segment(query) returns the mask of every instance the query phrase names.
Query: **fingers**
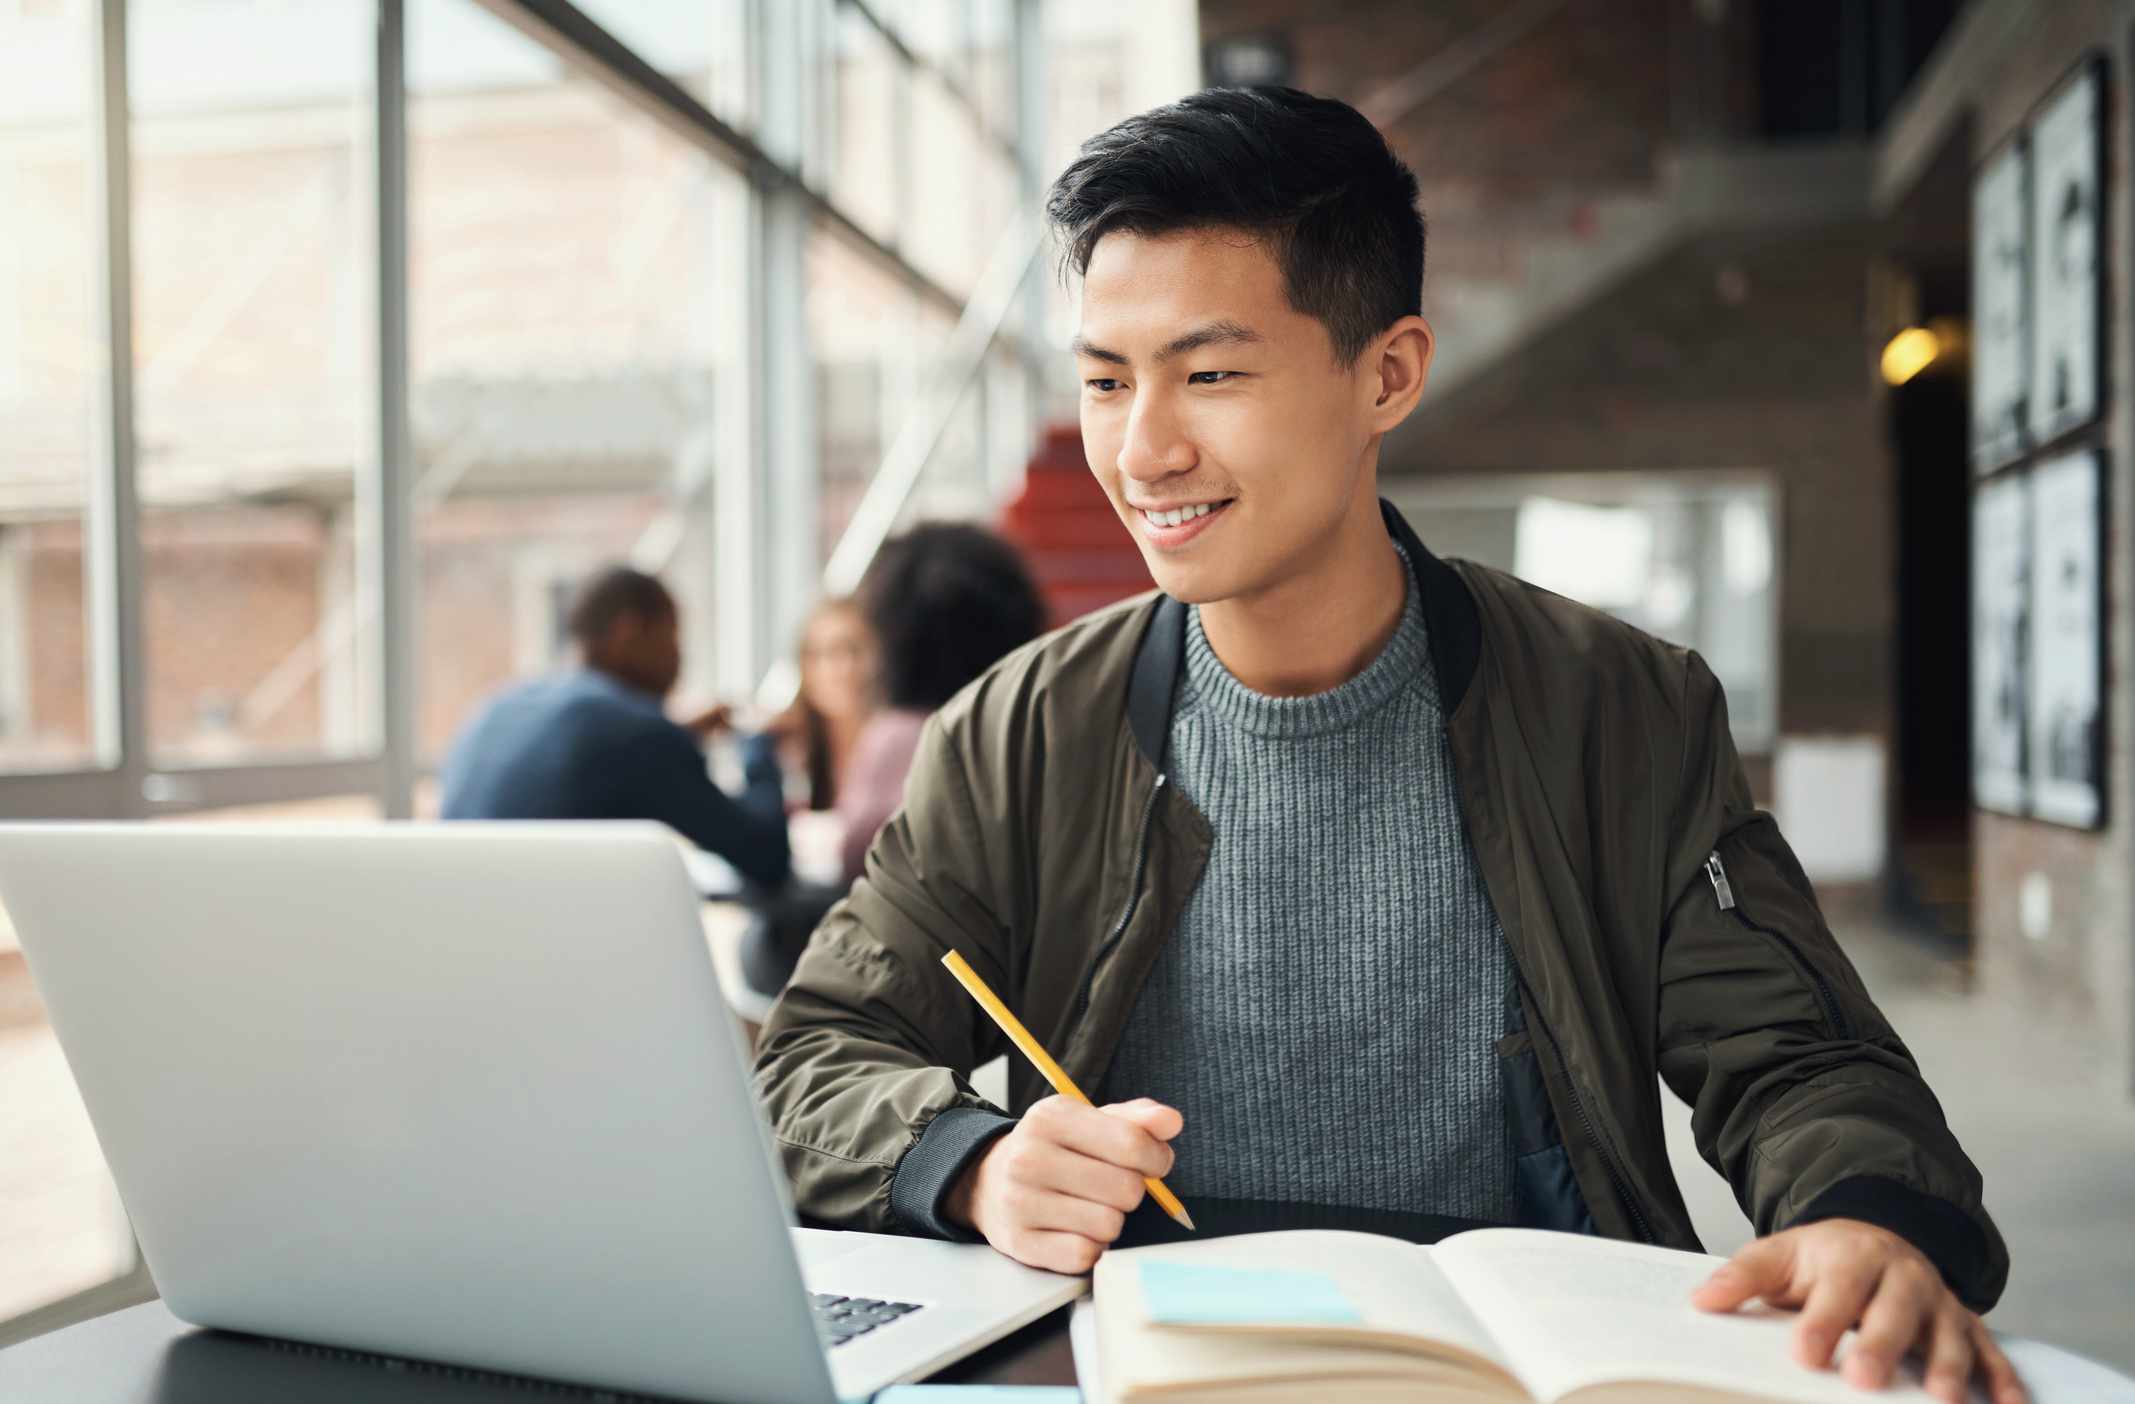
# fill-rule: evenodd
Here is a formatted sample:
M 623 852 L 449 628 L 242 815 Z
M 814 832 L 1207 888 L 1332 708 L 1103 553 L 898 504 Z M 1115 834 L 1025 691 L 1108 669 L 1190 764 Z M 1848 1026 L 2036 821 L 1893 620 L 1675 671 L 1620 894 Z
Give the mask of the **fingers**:
M 974 1171 L 970 1219 L 996 1248 L 1026 1264 L 1068 1273 L 1088 1272 L 1103 1249 L 1120 1235 L 1126 1218 L 1146 1196 L 1145 1177 L 1167 1174 L 1175 1159 L 1166 1141 L 1178 1134 L 1183 1121 L 1176 1110 L 1148 1099 L 1101 1109 L 1056 1095 L 1034 1105 L 1011 1132 L 989 1150 Z
M 1029 1229 L 1055 1231 L 1074 1234 L 1100 1245 L 1108 1245 L 1117 1239 L 1124 1226 L 1125 1212 L 1104 1203 L 1057 1191 L 1039 1191 L 1031 1194 L 1018 1217 L 1021 1223 Z
M 995 1246 L 1012 1258 L 1029 1266 L 1064 1274 L 1083 1274 L 1091 1271 L 1103 1250 L 1103 1245 L 1075 1234 L 1040 1230 L 1026 1230 L 1010 1236 L 1006 1242 L 996 1241 Z
M 1975 1344 L 1970 1313 L 1951 1301 L 1930 1321 L 1926 1341 L 1924 1386 L 1927 1392 L 1949 1404 L 1963 1404 L 1965 1390 L 1975 1358 Z
M 1793 1273 L 1793 1239 L 1784 1234 L 1758 1239 L 1742 1249 L 1693 1293 L 1691 1303 L 1700 1310 L 1728 1313 L 1759 1297 L 1771 1300 L 1785 1294 Z
M 1870 1259 L 1856 1259 L 1827 1264 L 1811 1286 L 1794 1334 L 1795 1354 L 1802 1364 L 1815 1369 L 1828 1368 L 1839 1340 L 1859 1319 L 1883 1273 L 1884 1263 Z
M 1111 1104 L 1099 1109 L 1106 1114 L 1130 1120 L 1156 1139 L 1168 1141 L 1177 1136 L 1183 1128 L 1183 1115 L 1176 1109 L 1150 1098 L 1141 1098 L 1130 1102 Z
M 999 1168 L 1006 1194 L 1016 1196 L 1020 1202 L 1034 1202 L 1034 1197 L 1061 1193 L 1097 1203 L 1125 1213 L 1137 1206 L 1146 1192 L 1143 1178 L 1138 1173 L 1074 1151 L 1040 1136 L 1010 1136 L 1002 1142 Z
M 1171 1149 L 1144 1127 L 1144 1121 L 1166 1124 L 1155 1112 L 1145 1109 L 1131 1115 L 1104 1111 L 1055 1095 L 1035 1104 L 1023 1119 L 1033 1133 L 1083 1155 L 1148 1176 L 1159 1177 L 1169 1172 L 1174 1159 Z
M 1949 1320 L 1937 1308 L 1948 1299 L 1936 1270 L 1921 1261 L 1906 1261 L 1891 1265 L 1880 1278 L 1864 1312 L 1859 1316 L 1860 1328 L 1843 1361 L 1842 1370 L 1848 1382 L 1860 1388 L 1881 1389 L 1887 1385 L 1898 1361 L 1927 1331 L 1935 1333 L 1930 1349 L 1955 1349 L 1962 1352 L 1955 1374 L 1959 1391 L 1971 1365 L 1971 1350 L 1961 1320 Z M 1942 1339 L 1945 1325 L 1953 1332 L 1950 1343 Z M 1945 1396 L 1954 1404 L 1962 1404 L 1956 1392 Z
M 1974 1314 L 1965 1312 L 1966 1322 L 1979 1372 L 1985 1380 L 1988 1396 L 1996 1404 L 2030 1404 L 2030 1395 L 2013 1366 L 1985 1324 Z

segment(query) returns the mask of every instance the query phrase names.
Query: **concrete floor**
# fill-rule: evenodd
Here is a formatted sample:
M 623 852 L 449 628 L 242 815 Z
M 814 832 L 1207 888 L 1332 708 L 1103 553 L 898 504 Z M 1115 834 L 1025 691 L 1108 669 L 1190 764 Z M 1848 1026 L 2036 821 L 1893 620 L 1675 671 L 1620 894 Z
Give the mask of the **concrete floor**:
M 2046 1341 L 2135 1374 L 2135 1104 L 2111 1072 L 2059 1026 L 2043 1026 L 1991 992 L 1966 994 L 1961 969 L 1871 918 L 1833 913 L 1833 924 L 1876 1000 L 1915 1056 L 1961 1142 L 1983 1173 L 1985 1202 L 2011 1248 L 2012 1270 L 2007 1292 L 1987 1320 L 1999 1331 Z M 1753 1236 L 1726 1183 L 1699 1158 L 1689 1135 L 1689 1109 L 1669 1096 L 1671 1154 L 1696 1226 L 1709 1252 L 1732 1253 Z
M 2135 1103 L 2061 1029 L 2039 1026 L 1991 996 L 1964 993 L 1959 972 L 1870 918 L 1838 916 L 1836 924 L 1870 988 L 1916 1055 L 1959 1136 L 1984 1172 L 1987 1202 L 2012 1247 L 2013 1271 L 2007 1294 L 1989 1320 L 2002 1331 L 2043 1339 L 2135 1374 Z M 125 1270 L 131 1249 L 95 1143 L 19 957 L 0 954 L 0 1321 Z M 1688 1112 L 1672 1099 L 1671 1141 L 1680 1180 L 1702 1237 L 1713 1253 L 1732 1252 L 1751 1236 L 1724 1182 L 1697 1158 L 1688 1133 Z M 714 955 L 724 957 L 731 932 L 713 930 Z

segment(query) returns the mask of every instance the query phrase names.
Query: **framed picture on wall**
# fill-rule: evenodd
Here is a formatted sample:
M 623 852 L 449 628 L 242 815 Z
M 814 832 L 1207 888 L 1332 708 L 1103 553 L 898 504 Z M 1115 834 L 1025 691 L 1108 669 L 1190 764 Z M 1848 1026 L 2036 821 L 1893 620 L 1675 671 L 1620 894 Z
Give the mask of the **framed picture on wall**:
M 2025 478 L 2002 477 L 1982 485 L 1973 500 L 1973 578 L 1972 582 L 1973 792 L 1976 806 L 2020 816 L 2028 810 L 2026 710 L 2030 699 L 2025 672 L 2029 649 L 2031 594 L 2027 571 L 2031 541 Z
M 2030 129 L 2031 212 L 2030 231 L 2033 322 L 2027 406 L 2031 441 L 2042 444 L 2096 419 L 2101 402 L 2103 345 L 2101 334 L 2103 219 L 2102 196 L 2103 63 L 2091 59 L 2046 103 Z
M 2031 814 L 2041 819 L 2090 829 L 2103 823 L 2102 706 L 2102 461 L 2099 453 L 2087 450 L 2042 461 L 2030 472 L 2030 659 L 2027 669 L 2028 695 L 2025 718 Z
M 1973 331 L 1971 457 L 1976 472 L 1989 472 L 2019 456 L 2026 445 L 2031 326 L 2028 194 L 2028 148 L 2021 138 L 2008 144 L 1982 167 L 1973 188 Z

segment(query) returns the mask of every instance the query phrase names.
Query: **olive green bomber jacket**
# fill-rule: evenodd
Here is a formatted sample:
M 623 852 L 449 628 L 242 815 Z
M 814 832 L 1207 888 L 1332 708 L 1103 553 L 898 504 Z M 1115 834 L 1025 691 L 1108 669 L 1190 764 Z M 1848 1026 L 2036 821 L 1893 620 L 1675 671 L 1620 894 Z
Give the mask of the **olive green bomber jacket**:
M 1985 1310 L 2006 1283 L 2007 1250 L 1981 1203 L 1981 1182 L 1915 1065 L 1825 926 L 1809 884 L 1770 817 L 1754 808 L 1730 737 L 1721 687 L 1699 656 L 1499 572 L 1433 557 L 1389 506 L 1385 520 L 1414 565 L 1430 631 L 1466 826 L 1513 957 L 1512 1030 L 1500 1043 L 1523 1222 L 1697 1249 L 1666 1151 L 1659 1082 L 1692 1105 L 1695 1140 L 1761 1234 L 1831 1216 L 1878 1222 L 1922 1248 L 1968 1305 Z M 882 831 L 852 892 L 822 923 L 763 1031 L 755 1074 L 801 1212 L 844 1227 L 945 1232 L 939 1200 L 964 1163 L 1049 1088 L 1020 1057 L 1009 1061 L 1009 1108 L 991 1107 L 970 1088 L 969 1071 L 1006 1049 L 999 1033 L 938 962 L 958 948 L 1082 1087 L 1098 1086 L 1143 980 L 1200 875 L 1213 835 L 1161 769 L 1184 638 L 1185 608 L 1157 594 L 1090 616 L 1011 655 L 929 721 L 900 814 Z

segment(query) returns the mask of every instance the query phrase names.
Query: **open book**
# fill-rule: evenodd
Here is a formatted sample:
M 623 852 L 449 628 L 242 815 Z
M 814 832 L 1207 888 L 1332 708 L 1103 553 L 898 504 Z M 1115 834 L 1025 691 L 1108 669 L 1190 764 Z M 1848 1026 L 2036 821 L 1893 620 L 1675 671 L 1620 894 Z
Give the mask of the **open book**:
M 1690 1253 L 1529 1229 L 1486 1229 L 1460 1233 L 1428 1249 L 1372 1234 L 1331 1231 L 1265 1233 L 1107 1252 L 1097 1264 L 1093 1284 L 1104 1395 L 1090 1403 L 1236 1401 L 1536 1401 L 1552 1404 L 1734 1404 L 1738 1401 L 1797 1401 L 1803 1404 L 1917 1404 L 1930 1400 L 1904 1366 L 1890 1391 L 1867 1395 L 1831 1372 L 1802 1367 L 1790 1350 L 1793 1314 L 1753 1306 L 1730 1316 L 1704 1313 L 1688 1305 L 1691 1292 L 1724 1260 Z

